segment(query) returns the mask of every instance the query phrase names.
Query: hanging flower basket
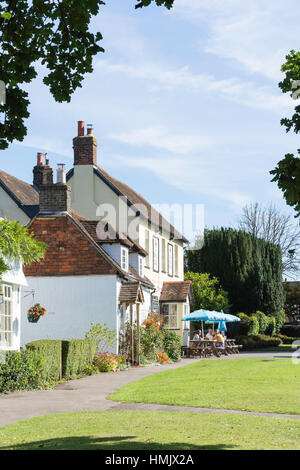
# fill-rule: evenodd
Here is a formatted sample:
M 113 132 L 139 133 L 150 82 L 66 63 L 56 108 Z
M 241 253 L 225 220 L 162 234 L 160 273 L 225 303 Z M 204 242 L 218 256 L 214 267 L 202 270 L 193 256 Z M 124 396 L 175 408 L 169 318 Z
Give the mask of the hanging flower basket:
M 37 303 L 38 304 L 36 304 L 28 310 L 27 315 L 28 321 L 31 323 L 37 323 L 41 316 L 44 316 L 46 312 L 45 308 L 41 307 L 41 305 Z

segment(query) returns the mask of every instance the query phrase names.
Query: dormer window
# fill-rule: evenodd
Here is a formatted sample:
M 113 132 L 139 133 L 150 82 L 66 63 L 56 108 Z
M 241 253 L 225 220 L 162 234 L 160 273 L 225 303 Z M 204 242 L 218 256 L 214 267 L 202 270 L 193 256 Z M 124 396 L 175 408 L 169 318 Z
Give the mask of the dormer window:
M 121 250 L 121 267 L 124 271 L 128 271 L 128 251 L 127 249 L 122 247 Z

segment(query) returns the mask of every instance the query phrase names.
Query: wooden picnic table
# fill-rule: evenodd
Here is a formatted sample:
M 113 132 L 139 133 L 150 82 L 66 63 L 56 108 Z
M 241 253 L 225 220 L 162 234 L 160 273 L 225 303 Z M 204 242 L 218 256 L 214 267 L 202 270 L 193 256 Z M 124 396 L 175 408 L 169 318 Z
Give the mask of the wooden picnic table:
M 234 339 L 225 339 L 225 347 L 220 347 L 216 345 L 218 340 L 209 340 L 204 338 L 199 340 L 190 340 L 189 347 L 183 348 L 183 355 L 197 357 L 195 356 L 204 357 L 215 355 L 216 357 L 220 357 L 223 353 L 225 355 L 239 353 L 239 347 L 241 347 L 236 344 Z

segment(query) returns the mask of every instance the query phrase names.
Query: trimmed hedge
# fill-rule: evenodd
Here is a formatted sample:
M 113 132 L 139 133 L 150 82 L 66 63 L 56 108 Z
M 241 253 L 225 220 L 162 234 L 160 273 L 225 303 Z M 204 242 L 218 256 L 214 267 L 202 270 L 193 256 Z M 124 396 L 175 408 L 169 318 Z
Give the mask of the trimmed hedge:
M 28 350 L 22 350 L 21 352 L 17 351 L 7 351 L 5 354 L 5 362 L 0 365 L 0 394 L 12 392 L 20 390 L 26 390 L 39 389 L 46 385 L 41 375 L 42 366 L 41 359 L 35 352 Z
M 300 337 L 289 337 L 282 334 L 277 334 L 279 335 L 275 336 L 281 339 L 283 344 L 291 344 L 295 341 L 300 341 Z
M 61 369 L 61 362 L 62 340 L 39 340 L 26 344 L 26 349 L 36 352 L 41 358 L 42 364 L 42 368 L 41 373 L 42 377 L 46 382 L 55 381 L 60 381 L 62 372 Z
M 263 349 L 265 348 L 276 347 L 282 344 L 282 340 L 279 338 L 271 337 L 264 335 L 259 334 L 257 335 L 239 336 L 237 339 L 238 343 L 242 345 L 244 350 Z
M 285 323 L 286 319 L 286 314 L 284 309 L 281 309 L 281 310 L 277 312 L 273 315 L 276 321 L 276 333 L 280 333 L 282 328 Z
M 86 371 L 86 367 L 92 365 L 95 355 L 97 346 L 95 340 L 90 340 L 73 339 L 69 340 L 62 340 L 62 373 L 63 377 L 67 378 L 71 378 L 76 375 L 80 374 Z
M 296 337 L 300 338 L 300 325 L 291 325 L 285 324 L 281 329 L 281 333 L 286 336 L 292 337 Z
M 259 323 L 259 332 L 260 334 L 264 334 L 266 331 L 268 327 L 269 322 L 268 318 L 264 313 L 260 311 L 256 311 L 253 315 L 256 317 Z
M 239 329 L 240 335 L 244 336 L 252 334 L 257 335 L 259 332 L 259 322 L 257 318 L 253 315 L 254 316 L 249 316 L 243 313 L 239 313 L 237 316 L 242 320 L 239 323 Z

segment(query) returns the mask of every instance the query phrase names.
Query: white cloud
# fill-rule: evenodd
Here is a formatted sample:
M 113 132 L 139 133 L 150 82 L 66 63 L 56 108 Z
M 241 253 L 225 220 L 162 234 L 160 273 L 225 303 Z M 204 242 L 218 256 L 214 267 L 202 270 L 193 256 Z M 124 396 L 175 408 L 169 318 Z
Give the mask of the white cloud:
M 250 81 L 244 81 L 239 78 L 217 79 L 212 75 L 192 73 L 187 65 L 176 69 L 167 68 L 163 65 L 150 63 L 141 63 L 132 65 L 121 63 L 111 63 L 107 61 L 97 61 L 97 69 L 107 73 L 114 72 L 120 74 L 125 74 L 133 78 L 144 80 L 150 83 L 149 87 L 149 91 L 159 91 L 163 89 L 170 90 L 181 88 L 188 92 L 193 91 L 210 94 L 223 99 L 232 101 L 247 107 L 277 111 L 281 112 L 293 106 L 293 104 L 288 96 L 283 95 L 278 91 L 277 93 L 273 91 L 274 87 L 268 86 L 262 86 Z
M 213 144 L 208 137 L 195 135 L 175 134 L 171 134 L 165 127 L 153 127 L 151 128 L 139 129 L 112 135 L 110 137 L 115 140 L 128 144 L 140 146 L 148 146 L 163 149 L 172 152 L 182 154 L 193 152 L 197 150 L 209 147 Z
M 225 1 L 213 0 L 176 0 L 174 10 L 176 15 L 200 27 L 200 31 L 207 27 L 208 31 L 205 39 L 199 41 L 199 46 L 203 51 L 215 54 L 222 58 L 233 59 L 251 73 L 258 73 L 274 81 L 279 81 L 282 77 L 280 69 L 286 54 L 291 49 L 297 47 L 298 41 L 298 15 L 294 13 L 298 10 L 299 6 L 297 0 L 287 0 L 283 2 L 279 0 L 229 0 Z
M 199 198 L 199 203 L 203 203 L 203 198 L 215 199 L 229 204 L 235 213 L 239 213 L 244 205 L 251 201 L 251 197 L 246 193 L 237 189 L 233 190 L 230 178 L 232 175 L 232 170 L 228 167 L 224 167 L 221 163 L 223 157 L 220 157 L 219 166 L 207 156 L 201 155 L 186 158 L 178 157 L 162 157 L 160 154 L 157 158 L 154 156 L 147 158 L 127 157 L 114 155 L 114 162 L 118 167 L 124 165 L 144 169 L 148 172 L 153 172 L 158 178 L 180 190 L 192 193 L 197 194 Z

